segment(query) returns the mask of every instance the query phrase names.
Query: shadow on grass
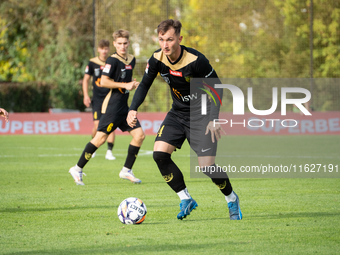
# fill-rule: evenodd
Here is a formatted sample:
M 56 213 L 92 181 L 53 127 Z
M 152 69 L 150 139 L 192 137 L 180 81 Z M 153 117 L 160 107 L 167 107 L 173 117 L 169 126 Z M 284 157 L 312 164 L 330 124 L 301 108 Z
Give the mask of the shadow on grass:
M 103 206 L 105 205 L 99 206 L 76 206 L 78 205 L 66 207 L 45 208 L 26 208 L 22 207 L 18 208 L 0 208 L 0 213 L 17 213 L 38 212 L 59 211 L 81 210 L 86 209 L 110 209 L 110 210 L 118 208 L 119 204 L 120 203 L 109 205 Z M 177 208 L 179 206 L 172 204 L 165 204 L 167 205 L 162 205 L 162 207 L 175 207 Z M 159 205 L 154 204 L 156 205 L 149 205 L 147 206 L 148 208 L 159 207 Z
M 234 242 L 216 243 L 210 242 L 212 243 L 196 244 L 198 243 L 188 244 L 161 244 L 139 245 L 135 245 L 123 244 L 117 247 L 106 247 L 90 246 L 87 248 L 80 249 L 78 248 L 69 249 L 49 250 L 41 250 L 23 251 L 10 253 L 6 253 L 7 255 L 14 254 L 24 254 L 31 255 L 40 254 L 148 254 L 152 253 L 157 254 L 159 253 L 168 254 L 181 252 L 183 254 L 193 254 L 196 252 L 208 252 L 209 250 L 212 252 L 216 250 L 216 246 L 227 246 L 225 245 L 236 247 L 240 245 L 244 245 L 250 242 Z
M 290 213 L 268 214 L 268 215 L 250 215 L 247 217 L 251 220 L 258 219 L 274 219 L 293 218 L 310 218 L 329 217 L 340 216 L 340 212 L 292 212 Z
M 114 206 L 118 207 L 118 203 L 117 205 L 109 206 L 74 206 L 59 208 L 4 208 L 0 209 L 0 213 L 20 213 L 35 212 L 62 211 L 76 210 L 89 209 L 111 209 L 116 207 Z

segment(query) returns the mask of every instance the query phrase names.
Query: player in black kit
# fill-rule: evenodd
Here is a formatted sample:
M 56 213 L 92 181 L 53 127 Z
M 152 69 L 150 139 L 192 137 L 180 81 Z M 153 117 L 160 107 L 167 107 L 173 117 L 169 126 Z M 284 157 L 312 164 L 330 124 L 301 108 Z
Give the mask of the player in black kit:
M 107 40 L 101 39 L 98 44 L 98 49 L 99 56 L 90 59 L 89 63 L 86 67 L 82 85 L 83 91 L 83 102 L 86 107 L 92 106 L 93 121 L 92 138 L 94 137 L 97 131 L 98 126 L 101 115 L 101 110 L 102 104 L 104 100 L 110 89 L 101 87 L 100 83 L 101 79 L 102 71 L 105 65 L 107 57 L 108 59 L 110 42 Z M 109 160 L 116 160 L 112 153 L 113 145 L 114 147 L 115 133 L 113 132 L 107 137 L 107 142 L 108 148 L 106 153 L 105 158 Z M 88 89 L 91 76 L 93 76 L 92 83 L 93 92 L 92 101 L 89 96 Z M 94 157 L 96 153 L 92 153 L 92 157 Z
M 180 206 L 180 211 L 177 216 L 178 219 L 182 219 L 189 215 L 191 211 L 197 207 L 197 203 L 190 195 L 186 187 L 182 173 L 175 163 L 171 160 L 171 155 L 176 148 L 180 148 L 184 141 L 188 139 L 190 146 L 197 154 L 200 167 L 215 166 L 215 161 L 217 142 L 214 141 L 219 139 L 223 130 L 219 125 L 214 125 L 212 120 L 218 118 L 220 104 L 210 104 L 208 114 L 197 122 L 206 125 L 204 129 L 189 124 L 193 115 L 190 116 L 191 106 L 195 105 L 200 105 L 200 97 L 191 97 L 190 92 L 190 78 L 219 78 L 203 54 L 193 49 L 180 45 L 182 38 L 180 34 L 181 26 L 181 22 L 170 19 L 160 23 L 157 29 L 159 41 L 161 49 L 155 51 L 149 60 L 142 80 L 134 96 L 127 119 L 128 124 L 133 128 L 137 123 L 137 110 L 144 100 L 150 87 L 159 72 L 165 81 L 169 84 L 173 101 L 172 108 L 168 113 L 162 124 L 155 140 L 153 157 L 162 175 L 168 184 L 178 195 L 181 201 Z M 228 202 L 229 214 L 231 220 L 242 220 L 242 215 L 239 204 L 239 198 L 233 190 L 228 177 L 225 173 L 222 177 L 214 178 L 214 176 L 210 176 L 214 182 L 225 196 L 226 201 Z M 223 91 L 216 89 L 220 97 Z M 209 145 L 208 149 L 204 149 L 201 145 Z
M 69 169 L 69 173 L 71 174 L 77 185 L 84 185 L 82 178 L 82 169 L 91 158 L 91 156 L 105 141 L 110 133 L 114 131 L 118 127 L 123 131 L 128 131 L 133 137 L 128 149 L 128 154 L 124 166 L 120 172 L 118 177 L 129 180 L 134 183 L 139 183 L 142 181 L 135 177 L 132 171 L 132 167 L 135 161 L 145 136 L 138 120 L 136 120 L 136 124 L 133 128 L 127 124 L 126 119 L 129 108 L 127 104 L 130 91 L 137 88 L 139 84 L 136 80 L 132 80 L 132 75 L 135 64 L 135 59 L 133 55 L 128 54 L 129 38 L 129 32 L 125 30 L 119 30 L 113 33 L 114 45 L 117 51 L 108 58 L 102 72 L 101 82 L 101 86 L 110 89 L 102 105 L 102 111 L 103 115 L 100 119 L 97 132 L 95 136 L 86 146 L 77 164 Z

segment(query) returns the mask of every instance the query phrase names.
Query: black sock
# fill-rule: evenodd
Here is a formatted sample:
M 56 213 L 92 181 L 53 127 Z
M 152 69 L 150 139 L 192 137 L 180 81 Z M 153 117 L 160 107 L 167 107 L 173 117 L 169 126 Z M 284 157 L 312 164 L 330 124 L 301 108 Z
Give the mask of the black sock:
M 215 173 L 207 174 L 211 179 L 217 186 L 225 196 L 230 195 L 233 190 L 229 179 L 227 174 L 224 172 L 213 172 Z M 214 168 L 212 169 L 217 169 L 215 164 L 214 164 L 210 166 Z
M 83 168 L 91 158 L 93 153 L 97 150 L 97 147 L 90 142 L 85 146 L 85 148 L 77 164 L 79 167 Z
M 153 152 L 153 157 L 158 166 L 159 169 L 163 177 L 169 186 L 177 193 L 182 190 L 186 188 L 183 175 L 182 173 L 175 163 L 173 162 L 171 158 L 171 154 L 163 152 L 157 151 Z
M 113 143 L 107 142 L 108 148 L 108 150 L 112 150 L 114 145 Z
M 140 147 L 137 147 L 130 144 L 128 150 L 128 152 L 126 160 L 124 166 L 125 167 L 129 169 L 131 169 L 137 157 Z

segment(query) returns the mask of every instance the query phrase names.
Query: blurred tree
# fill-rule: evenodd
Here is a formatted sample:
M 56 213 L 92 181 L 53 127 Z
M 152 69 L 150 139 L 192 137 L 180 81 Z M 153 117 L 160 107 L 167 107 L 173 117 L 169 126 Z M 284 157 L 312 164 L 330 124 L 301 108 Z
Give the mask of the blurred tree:
M 86 0 L 71 1 L 63 0 L 45 0 L 29 1 L 9 0 L 1 3 L 0 8 L 2 26 L 0 37 L 1 39 L 0 44 L 5 54 L 1 54 L 1 74 L 6 67 L 12 67 L 11 74 L 3 78 L 5 80 L 15 80 L 19 81 L 32 80 L 46 82 L 50 84 L 54 84 L 56 88 L 63 91 L 64 98 L 51 98 L 51 107 L 58 107 L 61 100 L 67 101 L 69 106 L 74 107 L 81 105 L 77 102 L 75 103 L 74 98 L 78 97 L 80 86 L 78 81 L 82 78 L 84 69 L 89 57 L 92 57 L 92 0 Z
M 145 69 L 145 65 L 152 52 L 159 48 L 156 30 L 158 23 L 168 17 L 181 20 L 183 27 L 184 45 L 195 48 L 207 56 L 220 77 L 252 78 L 259 77 L 267 78 L 280 77 L 290 78 L 301 77 L 310 77 L 310 52 L 309 48 L 310 0 L 238 0 L 211 1 L 193 0 L 186 1 L 178 0 L 127 0 L 123 1 L 101 0 L 39 0 L 33 1 L 8 0 L 0 2 L 0 79 L 7 81 L 27 81 L 32 80 L 52 84 L 51 107 L 82 107 L 79 81 L 83 76 L 83 72 L 89 58 L 93 56 L 93 50 L 96 46 L 93 41 L 93 21 L 95 21 L 95 44 L 101 39 L 109 39 L 112 43 L 112 32 L 121 28 L 129 30 L 131 34 L 131 43 L 130 52 L 137 57 L 135 72 L 136 77 L 141 77 Z M 340 13 L 340 2 L 333 0 L 314 0 L 314 77 L 340 77 L 340 31 L 339 27 Z M 158 105 L 152 101 L 162 100 L 168 96 L 167 87 L 163 86 L 153 86 L 151 99 L 145 105 Z M 151 108 L 158 111 L 170 106 L 165 104 Z M 93 20 L 93 2 L 96 9 L 95 20 Z
M 190 0 L 187 5 L 181 7 L 184 40 L 184 44 L 198 49 L 208 57 L 221 77 L 310 77 L 309 27 L 310 21 L 309 7 L 310 0 L 303 1 L 295 0 L 272 0 L 266 1 L 254 0 L 246 0 L 234 1 L 230 0 L 220 1 L 208 1 Z M 340 77 L 340 32 L 339 28 L 340 12 L 340 2 L 332 0 L 314 0 L 314 77 Z

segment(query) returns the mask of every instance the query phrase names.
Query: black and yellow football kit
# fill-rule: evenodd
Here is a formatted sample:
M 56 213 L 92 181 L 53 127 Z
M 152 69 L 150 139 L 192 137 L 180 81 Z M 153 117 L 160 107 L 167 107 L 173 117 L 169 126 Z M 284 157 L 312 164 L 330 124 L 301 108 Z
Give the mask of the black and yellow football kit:
M 110 89 L 103 102 L 101 111 L 103 115 L 100 120 L 97 130 L 109 134 L 115 130 L 118 126 L 122 131 L 129 131 L 136 128 L 140 127 L 140 123 L 138 122 L 136 127 L 132 128 L 127 125 L 126 119 L 129 109 L 128 104 L 129 90 L 118 88 L 120 89 Z M 107 59 L 102 74 L 117 82 L 127 83 L 132 81 L 133 68 L 134 68 L 136 62 L 134 56 L 128 55 L 126 59 L 120 56 L 116 52 Z
M 161 50 L 156 51 L 149 60 L 142 80 L 138 88 L 135 93 L 130 109 L 136 111 L 144 99 L 157 74 L 160 73 L 161 77 L 167 82 L 170 87 L 173 103 L 157 134 L 156 141 L 162 141 L 181 149 L 183 142 L 187 139 L 191 147 L 199 157 L 216 155 L 217 142 L 213 143 L 210 134 L 205 135 L 207 124 L 212 120 L 218 118 L 220 104 L 212 104 L 210 101 L 207 106 L 208 115 L 201 115 L 201 96 L 204 92 L 198 88 L 190 86 L 190 82 L 191 78 L 201 78 L 209 83 L 208 78 L 219 79 L 216 73 L 205 56 L 196 50 L 181 45 L 181 55 L 175 62 L 171 62 Z M 186 187 L 183 176 L 181 171 L 171 158 L 171 154 L 161 151 L 154 151 L 153 157 L 163 177 L 169 186 L 177 193 L 184 190 Z M 208 175 L 212 180 L 220 189 L 224 195 L 229 195 L 233 190 L 227 175 L 224 173 L 218 176 L 214 175 Z M 221 99 L 223 93 L 222 89 L 215 89 Z
M 100 82 L 102 71 L 105 65 L 105 61 L 100 60 L 99 56 L 94 58 L 91 58 L 87 66 L 86 65 L 85 74 L 92 76 L 93 76 L 92 82 L 93 92 L 92 100 L 91 101 L 93 117 L 93 120 L 99 120 L 101 116 L 101 107 L 104 100 L 107 94 L 110 90 L 111 89 L 101 87 Z
M 164 141 L 180 149 L 185 139 L 188 139 L 192 149 L 196 152 L 198 156 L 214 156 L 216 153 L 216 143 L 212 143 L 210 134 L 205 136 L 206 126 L 210 120 L 218 118 L 219 108 L 220 104 L 212 105 L 209 101 L 208 110 L 208 115 L 204 116 L 201 115 L 201 95 L 203 91 L 198 89 L 196 90 L 190 87 L 190 80 L 193 78 L 200 78 L 204 79 L 211 78 L 218 78 L 216 73 L 205 56 L 196 50 L 181 45 L 181 55 L 175 62 L 171 62 L 161 50 L 156 51 L 149 60 L 142 80 L 135 94 L 129 110 L 137 110 L 140 105 L 143 101 L 149 89 L 158 73 L 167 82 L 170 87 L 173 102 L 172 107 L 162 124 L 155 141 Z M 218 94 L 222 95 L 222 90 L 220 89 Z M 207 150 L 207 146 L 212 149 Z

